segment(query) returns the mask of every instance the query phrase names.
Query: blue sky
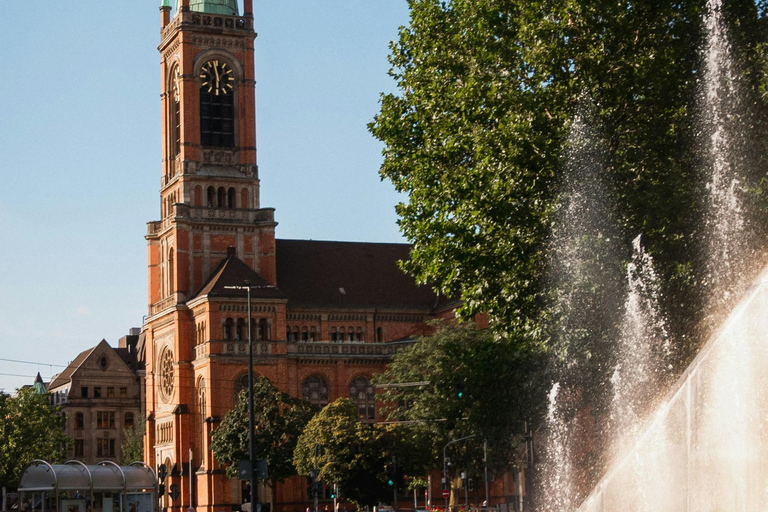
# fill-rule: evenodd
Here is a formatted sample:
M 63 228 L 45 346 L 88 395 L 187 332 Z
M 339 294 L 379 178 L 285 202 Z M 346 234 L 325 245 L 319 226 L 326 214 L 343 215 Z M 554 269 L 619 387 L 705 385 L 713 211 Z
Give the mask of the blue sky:
M 147 313 L 145 222 L 159 218 L 160 153 L 159 0 L 132 0 L 120 2 L 82 2 L 4 3 L 0 24 L 2 59 L 0 91 L 0 388 L 10 393 L 40 371 L 45 379 L 103 338 L 113 345 Z M 394 90 L 394 83 L 387 75 L 388 42 L 396 38 L 398 27 L 408 23 L 407 0 L 255 0 L 257 137 L 262 206 L 276 208 L 277 237 L 286 238 L 394 242 L 403 241 L 398 231 L 394 206 L 400 199 L 389 182 L 380 182 L 381 145 L 369 135 L 365 126 L 377 112 L 380 92 Z

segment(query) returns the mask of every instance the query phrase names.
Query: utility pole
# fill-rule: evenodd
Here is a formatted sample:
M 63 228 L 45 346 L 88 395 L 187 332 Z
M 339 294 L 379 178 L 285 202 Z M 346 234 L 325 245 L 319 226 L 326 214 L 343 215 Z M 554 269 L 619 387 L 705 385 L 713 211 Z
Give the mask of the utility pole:
M 490 505 L 489 498 L 489 489 L 488 474 L 487 451 L 487 439 L 484 439 L 484 473 L 485 495 L 485 507 L 486 511 Z
M 314 444 L 314 462 L 313 481 L 312 486 L 313 484 L 314 508 L 314 512 L 318 512 L 319 502 L 319 492 L 318 479 L 319 473 L 317 465 L 317 461 L 319 446 L 319 444 Z
M 392 461 L 394 469 L 393 471 L 394 477 L 394 504 L 393 508 L 394 512 L 397 512 L 398 508 L 398 500 L 397 477 L 397 469 L 396 456 L 392 456 Z
M 193 504 L 193 472 L 192 468 L 193 464 L 193 449 L 189 448 L 189 491 L 189 505 L 188 512 L 194 511 Z

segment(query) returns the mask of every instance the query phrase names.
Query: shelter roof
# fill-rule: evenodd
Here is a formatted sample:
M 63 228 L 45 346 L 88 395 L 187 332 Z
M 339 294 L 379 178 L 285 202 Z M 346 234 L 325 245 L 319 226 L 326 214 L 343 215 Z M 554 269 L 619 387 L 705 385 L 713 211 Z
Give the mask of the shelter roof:
M 19 484 L 19 490 L 24 492 L 57 490 L 61 491 L 70 490 L 86 491 L 91 488 L 95 491 L 109 491 L 154 490 L 157 484 L 156 476 L 153 470 L 145 465 L 133 464 L 129 466 L 120 466 L 110 461 L 101 462 L 97 465 L 86 465 L 77 461 L 69 461 L 64 464 L 50 464 L 44 461 L 33 461 L 22 473 Z

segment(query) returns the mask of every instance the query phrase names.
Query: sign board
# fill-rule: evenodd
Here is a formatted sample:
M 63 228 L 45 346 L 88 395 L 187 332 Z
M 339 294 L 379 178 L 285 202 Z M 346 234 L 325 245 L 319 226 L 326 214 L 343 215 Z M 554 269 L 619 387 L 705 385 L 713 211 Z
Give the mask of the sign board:
M 179 486 L 175 483 L 170 485 L 170 493 L 169 493 L 174 502 L 177 500 L 180 495 Z
M 450 490 L 446 490 L 448 489 L 442 491 L 442 497 L 445 498 L 449 498 L 450 496 Z
M 268 467 L 266 459 L 259 459 L 256 461 L 255 474 L 255 478 L 264 480 L 268 479 Z
M 238 463 L 238 475 L 240 480 L 250 480 L 251 476 L 251 464 L 249 460 L 239 460 Z

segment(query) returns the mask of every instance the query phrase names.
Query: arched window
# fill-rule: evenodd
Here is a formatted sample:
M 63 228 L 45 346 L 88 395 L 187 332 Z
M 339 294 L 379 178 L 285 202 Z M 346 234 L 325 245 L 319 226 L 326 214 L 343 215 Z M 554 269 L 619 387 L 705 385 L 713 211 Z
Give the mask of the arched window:
M 204 460 L 204 452 L 205 454 L 207 449 L 206 421 L 206 399 L 205 380 L 201 377 L 198 382 L 197 396 L 198 400 L 198 430 L 200 437 L 200 455 L 202 460 Z
M 74 428 L 78 430 L 84 429 L 84 414 L 81 412 L 76 412 L 74 416 Z
M 350 341 L 350 342 L 355 340 L 355 332 L 353 327 L 349 327 L 348 330 L 348 341 Z
M 257 339 L 261 341 L 269 341 L 271 338 L 270 334 L 270 330 L 268 322 L 266 319 L 263 318 L 258 321 L 257 335 Z
M 237 320 L 235 334 L 235 340 L 242 340 L 246 339 L 247 335 L 247 329 L 245 325 L 245 320 L 241 318 Z
M 226 191 L 224 187 L 219 187 L 217 191 L 217 206 L 221 208 L 226 207 Z
M 134 427 L 134 413 L 128 411 L 125 415 L 124 420 L 124 427 L 126 430 L 133 429 Z
M 236 206 L 236 192 L 234 188 L 230 188 L 228 189 L 227 198 L 227 207 L 230 208 L 235 208 Z
M 168 285 L 169 295 L 175 292 L 174 282 L 175 278 L 174 265 L 174 251 L 172 247 L 168 254 Z
M 313 325 L 309 330 L 309 337 L 308 341 L 312 342 L 317 341 L 316 337 L 317 339 L 316 329 Z
M 371 422 L 375 421 L 375 392 L 374 388 L 370 383 L 369 379 L 364 376 L 359 376 L 350 384 L 349 391 L 349 396 L 356 404 L 358 408 L 358 415 L 361 422 Z
M 174 66 L 170 74 L 171 80 L 169 89 L 170 91 L 170 133 L 170 156 L 173 161 L 180 152 L 180 75 L 178 66 Z M 172 176 L 175 170 L 175 166 L 171 162 Z
M 328 391 L 328 387 L 324 379 L 318 376 L 312 376 L 307 378 L 302 385 L 302 397 L 315 405 L 322 406 L 320 407 L 327 405 L 329 396 Z
M 247 373 L 235 379 L 233 383 L 233 405 L 236 405 L 239 398 L 240 393 L 247 390 L 248 384 L 248 377 Z
M 234 322 L 232 318 L 227 318 L 224 324 L 223 329 L 223 339 L 229 341 L 233 340 L 234 334 Z
M 204 63 L 200 72 L 200 111 L 201 143 L 204 146 L 234 147 L 235 116 L 234 103 L 234 73 L 230 66 L 223 60 L 216 59 Z
M 306 326 L 302 327 L 301 337 L 301 341 L 305 342 L 308 341 L 309 336 L 308 334 L 308 330 Z
M 337 329 L 336 327 L 332 327 L 330 331 L 330 340 L 334 342 L 339 341 L 338 338 L 338 334 Z
M 377 342 L 382 342 L 384 341 L 383 334 L 383 329 L 382 327 L 378 327 L 376 330 L 376 334 Z
M 214 187 L 210 186 L 207 189 L 207 206 L 212 208 L 215 204 L 215 191 Z

